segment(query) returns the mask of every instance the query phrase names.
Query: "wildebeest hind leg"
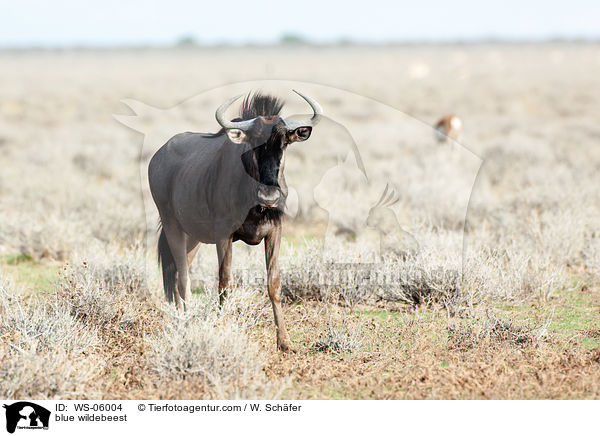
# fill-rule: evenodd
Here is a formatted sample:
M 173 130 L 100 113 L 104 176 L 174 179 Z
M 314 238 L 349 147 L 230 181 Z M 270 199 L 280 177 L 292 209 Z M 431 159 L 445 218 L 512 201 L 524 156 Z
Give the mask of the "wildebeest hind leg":
M 185 302 L 191 298 L 191 288 L 189 279 L 187 257 L 187 235 L 177 226 L 166 225 L 164 222 L 163 227 L 177 270 L 177 282 L 175 299 L 178 309 L 185 309 Z
M 191 290 L 192 284 L 192 278 L 193 268 L 192 270 L 193 261 L 200 246 L 199 242 L 195 240 L 192 240 L 188 235 L 186 247 L 187 255 L 187 264 L 188 276 L 189 286 Z

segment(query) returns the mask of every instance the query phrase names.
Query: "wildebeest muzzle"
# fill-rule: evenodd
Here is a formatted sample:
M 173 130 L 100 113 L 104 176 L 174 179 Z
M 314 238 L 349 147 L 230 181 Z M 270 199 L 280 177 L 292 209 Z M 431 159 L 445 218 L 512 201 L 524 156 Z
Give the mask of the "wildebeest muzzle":
M 280 188 L 276 186 L 260 184 L 257 193 L 257 199 L 260 206 L 267 208 L 273 208 L 279 206 L 283 196 Z

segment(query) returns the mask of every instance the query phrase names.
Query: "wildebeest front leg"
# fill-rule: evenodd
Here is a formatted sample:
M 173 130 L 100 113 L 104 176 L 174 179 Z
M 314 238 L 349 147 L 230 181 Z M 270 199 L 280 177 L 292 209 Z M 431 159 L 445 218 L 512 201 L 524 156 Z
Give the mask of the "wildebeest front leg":
M 276 227 L 265 239 L 265 254 L 267 273 L 267 284 L 269 296 L 272 303 L 277 335 L 277 343 L 278 349 L 284 352 L 292 352 L 291 343 L 286 327 L 283 315 L 281 303 L 281 283 L 279 273 L 278 259 L 281 237 L 281 227 Z
M 232 280 L 232 272 L 231 268 L 232 258 L 232 237 L 230 237 L 218 239 L 216 244 L 219 264 L 219 283 L 218 287 L 219 299 L 219 305 L 222 306 L 226 297 L 227 289 L 231 284 Z

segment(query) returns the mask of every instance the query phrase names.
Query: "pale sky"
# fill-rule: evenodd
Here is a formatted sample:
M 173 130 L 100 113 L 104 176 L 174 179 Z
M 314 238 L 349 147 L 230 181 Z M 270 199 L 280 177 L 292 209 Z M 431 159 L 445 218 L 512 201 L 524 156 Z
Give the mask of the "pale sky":
M 549 0 L 509 0 L 492 2 L 469 0 L 390 2 L 375 0 L 355 2 L 330 2 L 314 0 L 268 2 L 257 0 L 221 0 L 209 2 L 174 0 L 105 0 L 97 2 L 78 0 L 0 0 L 0 47 L 15 46 L 110 46 L 148 44 L 155 45 L 170 45 L 183 36 L 193 36 L 199 43 L 275 43 L 282 34 L 298 34 L 316 42 L 330 42 L 344 37 L 363 42 L 471 40 L 486 38 L 521 40 L 535 40 L 553 38 L 600 38 L 600 1 L 588 0 L 553 1 Z

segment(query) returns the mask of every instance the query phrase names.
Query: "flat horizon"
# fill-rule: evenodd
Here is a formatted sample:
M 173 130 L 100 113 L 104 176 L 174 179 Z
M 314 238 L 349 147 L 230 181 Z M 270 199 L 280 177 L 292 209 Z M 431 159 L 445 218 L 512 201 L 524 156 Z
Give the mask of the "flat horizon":
M 175 49 L 254 48 L 276 48 L 280 47 L 293 48 L 310 47 L 315 48 L 342 47 L 382 47 L 405 46 L 419 46 L 492 45 L 496 44 L 517 45 L 556 44 L 600 44 L 600 37 L 549 37 L 537 38 L 483 37 L 481 38 L 449 39 L 415 39 L 380 41 L 356 40 L 344 38 L 331 41 L 315 41 L 308 39 L 302 39 L 291 41 L 287 41 L 283 38 L 277 41 L 269 42 L 258 42 L 250 41 L 240 42 L 228 41 L 209 43 L 204 43 L 200 41 L 191 41 L 185 38 L 169 43 L 146 43 L 142 42 L 109 44 L 95 43 L 48 44 L 0 44 L 0 51 L 12 51 L 45 50 L 49 51 L 72 50 L 129 50 L 144 49 L 153 50 Z

